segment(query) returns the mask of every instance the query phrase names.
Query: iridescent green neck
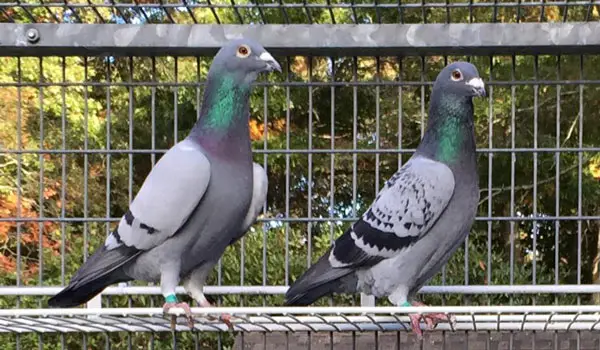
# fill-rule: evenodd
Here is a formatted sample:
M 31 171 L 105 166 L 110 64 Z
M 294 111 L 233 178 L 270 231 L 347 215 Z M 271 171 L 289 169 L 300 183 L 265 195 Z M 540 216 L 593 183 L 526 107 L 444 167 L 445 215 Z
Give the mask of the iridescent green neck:
M 197 125 L 201 130 L 218 133 L 227 131 L 243 117 L 247 114 L 243 109 L 247 109 L 248 95 L 250 86 L 244 82 L 237 79 L 231 73 L 223 72 L 213 72 L 217 74 L 210 74 L 206 88 L 200 118 Z
M 453 117 L 447 117 L 440 126 L 439 135 L 439 145 L 437 151 L 437 158 L 441 161 L 448 163 L 454 162 L 458 157 L 462 145 L 463 137 L 461 130 L 462 127 L 459 118 Z
M 468 147 L 474 147 L 472 114 L 473 110 L 472 102 L 470 98 L 463 98 L 458 96 L 441 94 L 437 96 L 432 96 L 432 103 L 430 108 L 428 125 L 426 132 L 419 148 L 419 151 L 435 159 L 448 164 L 455 163 Z

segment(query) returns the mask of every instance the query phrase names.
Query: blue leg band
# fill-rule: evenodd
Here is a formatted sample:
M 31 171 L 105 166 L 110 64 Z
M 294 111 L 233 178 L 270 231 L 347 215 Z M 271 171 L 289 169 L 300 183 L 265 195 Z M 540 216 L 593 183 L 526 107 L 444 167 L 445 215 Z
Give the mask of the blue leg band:
M 171 294 L 166 297 L 165 298 L 166 303 L 177 303 L 178 300 L 176 296 L 177 295 Z
M 405 302 L 400 305 L 400 306 L 407 307 L 411 307 L 412 305 L 410 302 L 406 301 Z

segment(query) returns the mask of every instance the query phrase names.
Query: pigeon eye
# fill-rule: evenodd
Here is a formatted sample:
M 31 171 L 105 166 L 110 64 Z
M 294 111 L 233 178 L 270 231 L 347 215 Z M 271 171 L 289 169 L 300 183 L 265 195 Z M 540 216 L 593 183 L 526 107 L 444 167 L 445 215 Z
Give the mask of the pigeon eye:
M 237 52 L 237 56 L 241 58 L 243 58 L 248 57 L 251 51 L 249 47 L 245 45 L 242 45 L 238 47 Z
M 452 71 L 451 77 L 453 81 L 458 81 L 462 80 L 462 72 L 461 74 L 460 70 L 456 69 L 457 70 Z

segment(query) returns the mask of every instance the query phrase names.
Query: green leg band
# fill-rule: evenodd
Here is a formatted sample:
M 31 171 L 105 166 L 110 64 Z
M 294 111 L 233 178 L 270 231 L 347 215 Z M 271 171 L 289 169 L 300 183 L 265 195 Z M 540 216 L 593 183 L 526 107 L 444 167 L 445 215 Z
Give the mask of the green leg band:
M 166 297 L 165 298 L 166 303 L 177 303 L 178 300 L 176 296 L 177 295 L 171 294 Z
M 400 306 L 407 307 L 411 307 L 412 305 L 410 302 L 406 301 L 405 302 L 400 305 Z

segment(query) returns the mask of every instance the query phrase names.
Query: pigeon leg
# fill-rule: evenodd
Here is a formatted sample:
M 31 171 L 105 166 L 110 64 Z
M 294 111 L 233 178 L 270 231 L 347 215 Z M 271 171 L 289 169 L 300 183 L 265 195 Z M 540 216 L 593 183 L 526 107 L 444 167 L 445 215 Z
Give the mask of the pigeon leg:
M 170 295 L 165 299 L 165 303 L 163 306 L 163 311 L 166 315 L 171 308 L 182 308 L 184 309 L 189 328 L 194 328 L 194 319 L 190 307 L 187 303 L 183 302 L 178 302 L 175 295 Z M 171 329 L 175 329 L 177 315 L 171 315 Z
M 423 333 L 420 326 L 420 322 L 422 317 L 420 314 L 409 314 L 410 322 L 412 331 L 416 334 L 418 339 L 421 340 L 423 337 Z
M 226 313 L 224 313 L 219 316 L 219 320 L 226 324 L 228 326 L 229 330 L 234 330 L 233 325 L 231 322 L 231 315 Z M 202 299 L 198 301 L 200 306 L 203 307 L 213 307 L 213 306 L 202 294 Z M 214 319 L 216 319 L 214 317 L 210 316 L 208 316 Z
M 217 262 L 210 264 L 205 264 L 192 271 L 183 281 L 184 288 L 193 299 L 197 301 L 200 307 L 214 307 L 206 298 L 203 292 L 204 283 L 213 266 Z M 219 320 L 226 324 L 230 330 L 233 330 L 233 326 L 231 322 L 231 315 L 227 314 L 221 314 Z M 217 319 L 212 316 L 208 316 L 210 319 Z
M 177 285 L 179 282 L 179 266 L 168 264 L 162 267 L 163 269 L 160 282 L 161 287 L 161 291 L 165 299 L 165 303 L 163 306 L 163 312 L 168 312 L 171 308 L 180 307 L 184 309 L 189 328 L 194 327 L 194 319 L 188 304 L 183 302 L 178 302 L 175 292 Z M 171 327 L 174 331 L 176 323 L 176 315 L 171 315 Z

